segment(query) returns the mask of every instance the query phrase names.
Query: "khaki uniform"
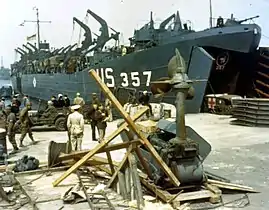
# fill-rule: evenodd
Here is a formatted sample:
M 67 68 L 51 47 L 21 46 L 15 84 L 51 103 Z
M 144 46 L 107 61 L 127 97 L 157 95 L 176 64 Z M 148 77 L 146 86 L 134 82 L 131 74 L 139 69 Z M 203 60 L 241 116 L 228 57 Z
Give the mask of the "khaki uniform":
M 84 120 L 83 115 L 78 112 L 79 111 L 74 111 L 73 113 L 68 116 L 67 123 L 67 127 L 70 134 L 70 138 L 72 146 L 72 150 L 81 150 L 82 141 L 84 132 Z
M 72 102 L 76 105 L 80 105 L 82 108 L 85 104 L 85 102 L 83 98 L 78 96 L 74 99 L 74 102 Z
M 48 105 L 48 107 L 44 112 L 42 115 L 42 117 L 49 118 L 47 117 L 52 117 L 53 118 L 57 113 L 57 109 L 52 105 Z
M 14 150 L 18 150 L 17 144 L 15 138 L 15 126 L 14 126 L 16 121 L 16 117 L 14 113 L 10 112 L 7 117 L 6 124 L 7 122 L 7 132 L 8 138 L 14 149 Z
M 29 111 L 28 107 L 24 107 L 21 111 L 20 113 L 20 117 L 19 120 L 21 124 L 21 133 L 20 142 L 20 146 L 23 146 L 23 144 L 22 144 L 25 137 L 28 132 L 28 134 L 29 138 L 34 142 L 35 142 L 33 136 L 31 128 L 30 121 L 28 114 L 28 109 Z
M 108 122 L 112 122 L 113 121 L 112 108 L 112 104 L 110 100 L 108 99 L 106 99 L 105 103 L 105 107 L 108 114 Z

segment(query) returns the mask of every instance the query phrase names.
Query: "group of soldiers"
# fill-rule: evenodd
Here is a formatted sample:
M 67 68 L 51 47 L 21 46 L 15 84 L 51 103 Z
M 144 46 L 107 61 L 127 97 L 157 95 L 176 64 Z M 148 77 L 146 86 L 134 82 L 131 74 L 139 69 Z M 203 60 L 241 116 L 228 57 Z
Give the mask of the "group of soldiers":
M 93 93 L 91 102 L 88 107 L 88 110 L 84 116 L 82 113 L 85 106 L 85 100 L 81 97 L 80 93 L 77 93 L 75 98 L 71 107 L 70 106 L 71 112 L 67 119 L 67 127 L 70 140 L 72 146 L 72 150 L 81 150 L 81 147 L 84 134 L 84 130 L 85 118 L 89 121 L 91 125 L 92 135 L 92 140 L 100 142 L 104 140 L 105 135 L 107 126 L 107 122 L 113 120 L 112 116 L 111 105 L 112 107 L 110 100 L 106 99 L 104 104 L 101 103 L 96 93 Z M 53 96 L 48 103 L 49 107 L 53 106 L 54 107 L 66 107 L 70 105 L 70 101 L 67 96 L 63 96 L 63 100 L 61 103 L 61 94 L 58 95 L 58 100 Z M 96 127 L 99 134 L 99 138 L 97 141 L 96 134 Z
M 16 142 L 15 137 L 16 131 L 18 127 L 19 124 L 20 126 L 20 130 L 21 134 L 19 142 L 20 142 L 19 147 L 24 147 L 23 142 L 24 139 L 28 132 L 29 137 L 34 145 L 36 142 L 33 137 L 33 135 L 31 129 L 31 122 L 28 115 L 28 111 L 31 110 L 31 103 L 27 95 L 24 96 L 22 102 L 18 99 L 18 95 L 14 95 L 10 105 L 6 106 L 5 107 L 5 103 L 1 103 L 1 115 L 0 119 L 1 123 L 0 124 L 2 129 L 6 130 L 4 131 L 6 132 L 2 133 L 5 137 L 5 139 L 7 134 L 8 139 L 12 145 L 13 149 L 10 154 L 18 152 L 19 149 Z M 3 98 L 2 101 L 6 101 Z M 20 107 L 23 106 L 22 110 Z

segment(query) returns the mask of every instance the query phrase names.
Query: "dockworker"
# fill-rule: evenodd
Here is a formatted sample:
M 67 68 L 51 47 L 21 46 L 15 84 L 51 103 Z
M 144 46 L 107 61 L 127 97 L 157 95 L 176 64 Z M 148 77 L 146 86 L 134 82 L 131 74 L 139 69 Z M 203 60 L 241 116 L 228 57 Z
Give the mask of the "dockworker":
M 37 143 L 36 142 L 33 137 L 32 131 L 31 128 L 31 122 L 28 115 L 28 111 L 31 110 L 31 103 L 27 103 L 25 107 L 21 110 L 19 119 L 18 123 L 20 123 L 21 128 L 20 145 L 18 146 L 23 147 L 24 147 L 23 142 L 24 139 L 27 133 L 28 133 L 29 138 L 31 139 L 33 144 Z
M 56 96 L 52 96 L 51 99 L 52 103 L 53 101 L 53 106 L 57 108 L 58 106 L 59 108 L 58 102 L 56 98 Z
M 25 107 L 27 103 L 31 102 L 30 101 L 28 95 L 24 95 L 23 100 L 23 107 Z
M 60 107 L 64 107 L 65 103 L 63 97 L 63 95 L 62 94 L 58 94 L 58 106 Z
M 70 105 L 70 100 L 67 95 L 64 95 L 64 105 L 65 107 L 69 107 Z
M 5 97 L 2 97 L 0 103 L 0 111 L 4 110 L 5 108 Z
M 104 140 L 105 134 L 106 129 L 107 125 L 108 118 L 108 114 L 103 105 L 103 104 L 100 103 L 96 112 L 95 113 L 95 118 L 97 121 L 97 126 L 99 135 L 99 139 L 98 142 L 100 143 Z
M 73 112 L 68 116 L 67 123 L 67 127 L 70 134 L 70 138 L 72 146 L 72 149 L 73 151 L 78 150 L 82 150 L 82 141 L 84 133 L 84 119 L 82 114 L 78 112 L 81 107 L 80 105 L 75 105 L 71 107 L 71 109 Z
M 80 95 L 80 93 L 78 93 L 77 92 L 76 97 L 74 100 L 73 104 L 78 105 L 82 106 L 81 107 L 81 108 L 85 105 L 85 101 L 84 100 Z
M 112 122 L 113 120 L 112 109 L 112 105 L 111 101 L 107 98 L 106 97 L 105 104 L 105 108 L 108 114 L 108 122 Z
M 19 149 L 16 142 L 15 137 L 15 126 L 14 126 L 16 122 L 16 118 L 15 114 L 11 112 L 11 106 L 7 106 L 6 108 L 6 112 L 7 116 L 6 123 L 8 140 L 9 140 L 13 147 L 13 150 L 9 153 L 12 154 L 16 153 Z

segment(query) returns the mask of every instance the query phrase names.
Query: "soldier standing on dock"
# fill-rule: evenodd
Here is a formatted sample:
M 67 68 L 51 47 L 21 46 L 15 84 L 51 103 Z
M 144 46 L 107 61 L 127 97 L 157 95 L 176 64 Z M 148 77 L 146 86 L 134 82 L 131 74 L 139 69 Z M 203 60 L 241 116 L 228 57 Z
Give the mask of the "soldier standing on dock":
M 24 139 L 27 133 L 28 133 L 29 137 L 32 141 L 33 144 L 37 143 L 36 142 L 33 137 L 32 131 L 31 128 L 31 122 L 28 115 L 28 111 L 31 110 L 31 103 L 27 103 L 26 105 L 27 106 L 23 108 L 20 113 L 19 123 L 21 123 L 21 132 L 20 143 L 20 147 L 24 147 L 23 142 Z
M 73 104 L 78 105 L 82 106 L 81 107 L 82 109 L 85 104 L 85 101 L 84 100 L 80 95 L 80 93 L 78 93 L 77 92 L 76 97 L 74 100 Z
M 79 105 L 75 105 L 70 108 L 72 109 L 70 110 L 75 111 L 69 115 L 67 121 L 67 127 L 70 134 L 70 138 L 72 146 L 72 150 L 80 150 L 82 149 L 81 144 L 82 146 L 82 142 L 84 131 L 84 120 L 83 115 L 79 113 L 79 109 L 82 107 Z

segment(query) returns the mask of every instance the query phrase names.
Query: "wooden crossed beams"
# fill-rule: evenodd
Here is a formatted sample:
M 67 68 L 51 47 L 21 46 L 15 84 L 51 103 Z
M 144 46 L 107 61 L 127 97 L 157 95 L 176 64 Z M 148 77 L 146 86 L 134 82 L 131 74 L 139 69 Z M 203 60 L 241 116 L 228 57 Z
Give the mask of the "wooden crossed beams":
M 148 150 L 174 185 L 179 187 L 180 183 L 176 177 L 162 159 L 148 140 L 137 128 L 134 122 L 128 114 L 124 110 L 120 103 L 109 89 L 101 80 L 97 73 L 93 69 L 88 72 L 94 79 L 100 87 L 105 95 L 109 99 L 125 120 L 125 123 L 123 124 L 104 141 L 98 145 L 75 164 L 60 177 L 53 182 L 53 186 L 57 186 L 61 182 L 73 172 L 76 170 L 99 151 L 101 150 L 118 135 L 123 131 L 129 126 L 130 128 L 135 134 L 141 142 Z M 108 185 L 109 187 L 113 183 L 118 173 L 117 173 L 125 164 L 128 158 L 128 154 L 133 150 L 132 146 L 129 146 L 126 154 L 117 170 L 113 175 Z M 152 177 L 149 173 L 148 167 L 146 167 L 146 163 L 141 156 L 137 147 L 135 150 L 142 164 L 146 170 L 149 176 Z M 135 115 L 134 120 L 137 119 L 145 113 L 146 109 L 142 111 L 144 112 L 140 111 Z M 109 163 L 111 158 L 107 152 L 108 159 Z M 113 165 L 111 162 L 110 167 L 114 171 Z

